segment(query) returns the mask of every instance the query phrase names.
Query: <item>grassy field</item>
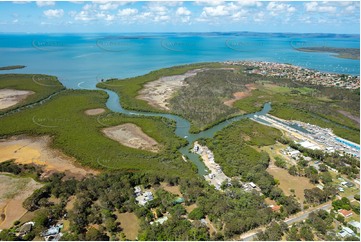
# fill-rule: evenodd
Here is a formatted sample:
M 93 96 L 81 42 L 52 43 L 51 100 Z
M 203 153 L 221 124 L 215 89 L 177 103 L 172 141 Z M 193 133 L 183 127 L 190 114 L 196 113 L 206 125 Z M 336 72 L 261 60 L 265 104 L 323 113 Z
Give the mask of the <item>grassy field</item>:
M 24 100 L 15 105 L 5 109 L 0 110 L 0 114 L 16 108 L 37 102 L 45 98 L 54 93 L 64 89 L 63 85 L 59 82 L 57 78 L 53 76 L 43 75 L 21 74 L 0 74 L 0 89 L 4 89 L 29 90 L 35 92 L 35 93 Z
M 185 141 L 175 136 L 172 129 L 166 125 L 158 118 L 126 117 L 120 114 L 112 113 L 108 111 L 100 116 L 87 116 L 84 111 L 93 108 L 105 108 L 105 102 L 107 97 L 106 93 L 99 91 L 75 91 L 67 90 L 48 101 L 42 105 L 0 118 L 0 137 L 6 137 L 14 135 L 25 134 L 36 136 L 47 134 L 53 136 L 53 144 L 54 148 L 58 148 L 68 155 L 74 157 L 83 165 L 98 169 L 123 169 L 131 171 L 146 171 L 158 173 L 162 172 L 185 176 L 193 173 L 193 167 L 191 163 L 185 163 L 177 151 L 177 147 L 185 144 Z M 101 131 L 101 128 L 118 125 L 124 123 L 132 123 L 137 125 L 148 135 L 156 140 L 162 147 L 158 154 L 146 151 L 131 148 L 121 145 L 117 142 L 104 136 Z

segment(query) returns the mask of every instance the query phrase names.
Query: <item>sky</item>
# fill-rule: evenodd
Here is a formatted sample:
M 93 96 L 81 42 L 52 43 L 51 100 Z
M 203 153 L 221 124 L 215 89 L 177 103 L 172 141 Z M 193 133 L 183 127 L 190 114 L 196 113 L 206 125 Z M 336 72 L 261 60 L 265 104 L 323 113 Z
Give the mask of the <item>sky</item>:
M 217 0 L 199 1 L 126 1 L 81 1 L 19 1 L 15 2 L 0 0 L 0 32 L 51 33 L 96 33 L 115 32 L 120 33 L 143 32 L 226 32 L 235 31 L 301 33 L 333 33 L 360 34 L 360 1 L 256 1 L 252 0 L 234 1 L 221 1 Z

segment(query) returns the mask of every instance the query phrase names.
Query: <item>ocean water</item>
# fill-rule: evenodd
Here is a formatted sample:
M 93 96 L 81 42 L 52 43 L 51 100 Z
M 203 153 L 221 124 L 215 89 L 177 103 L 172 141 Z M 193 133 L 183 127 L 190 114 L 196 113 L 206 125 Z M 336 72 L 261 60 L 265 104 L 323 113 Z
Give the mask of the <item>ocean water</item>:
M 19 73 L 48 74 L 58 76 L 59 80 L 68 88 L 80 89 L 93 89 L 100 80 L 114 77 L 122 78 L 145 74 L 153 70 L 176 65 L 200 62 L 207 62 L 233 60 L 246 60 L 269 61 L 281 63 L 288 63 L 326 72 L 340 73 L 356 75 L 360 73 L 360 60 L 340 59 L 330 53 L 300 52 L 295 48 L 306 47 L 319 47 L 323 46 L 332 47 L 346 47 L 359 48 L 360 44 L 359 36 L 323 34 L 273 34 L 251 33 L 191 33 L 175 34 L 169 33 L 163 34 L 155 33 L 151 34 L 139 33 L 137 34 L 5 34 L 0 34 L 0 66 L 17 65 L 26 65 L 24 69 L 8 71 L 1 71 L 0 73 Z

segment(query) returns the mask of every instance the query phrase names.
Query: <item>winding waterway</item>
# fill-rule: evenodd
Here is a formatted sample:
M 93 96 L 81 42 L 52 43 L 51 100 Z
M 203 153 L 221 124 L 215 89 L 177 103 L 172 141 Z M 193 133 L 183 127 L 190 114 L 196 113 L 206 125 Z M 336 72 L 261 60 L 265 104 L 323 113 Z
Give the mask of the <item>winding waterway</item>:
M 112 91 L 105 89 L 99 89 L 105 91 L 106 91 L 109 97 L 106 103 L 107 108 L 114 112 L 116 112 L 131 116 L 144 116 L 163 117 L 172 120 L 176 122 L 176 127 L 175 134 L 180 137 L 184 138 L 188 141 L 188 145 L 179 149 L 179 151 L 196 165 L 198 170 L 198 174 L 203 175 L 207 173 L 204 163 L 200 160 L 198 155 L 190 152 L 190 150 L 193 145 L 194 141 L 195 141 L 201 138 L 209 138 L 213 137 L 216 132 L 221 130 L 229 125 L 234 122 L 246 118 L 252 118 L 256 115 L 264 115 L 268 113 L 271 109 L 271 103 L 266 103 L 261 111 L 249 114 L 236 116 L 220 123 L 204 131 L 194 134 L 189 132 L 191 125 L 189 121 L 179 116 L 171 114 L 156 113 L 150 112 L 144 112 L 129 110 L 124 109 L 121 105 L 120 100 L 118 94 Z

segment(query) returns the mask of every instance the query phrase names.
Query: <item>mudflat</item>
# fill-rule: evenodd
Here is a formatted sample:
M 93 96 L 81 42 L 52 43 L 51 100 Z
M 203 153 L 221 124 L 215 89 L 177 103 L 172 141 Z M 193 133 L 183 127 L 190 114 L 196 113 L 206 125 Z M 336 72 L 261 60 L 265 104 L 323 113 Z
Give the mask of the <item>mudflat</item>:
M 0 89 L 0 110 L 5 109 L 9 107 L 13 106 L 24 100 L 30 95 L 34 94 L 36 92 L 24 90 L 6 89 Z

